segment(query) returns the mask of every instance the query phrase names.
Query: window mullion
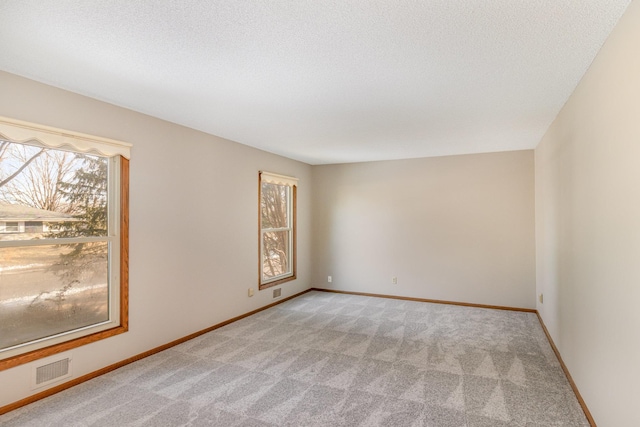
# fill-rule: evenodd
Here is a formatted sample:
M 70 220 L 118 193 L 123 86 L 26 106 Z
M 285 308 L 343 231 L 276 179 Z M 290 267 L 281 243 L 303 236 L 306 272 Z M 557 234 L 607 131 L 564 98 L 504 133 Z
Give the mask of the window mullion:
M 35 246 L 58 245 L 81 243 L 88 243 L 106 241 L 112 242 L 117 236 L 97 236 L 95 237 L 85 237 L 63 238 L 49 239 L 27 240 L 0 241 L 0 248 L 7 247 L 20 247 Z
M 270 232 L 289 231 L 291 230 L 291 227 L 283 227 L 279 228 L 263 228 L 262 231 L 263 233 Z

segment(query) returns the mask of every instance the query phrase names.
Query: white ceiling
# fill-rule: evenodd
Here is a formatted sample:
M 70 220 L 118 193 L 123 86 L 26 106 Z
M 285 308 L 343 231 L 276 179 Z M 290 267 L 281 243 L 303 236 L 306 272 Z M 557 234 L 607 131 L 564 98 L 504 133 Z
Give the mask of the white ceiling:
M 0 69 L 308 163 L 321 164 L 421 157 L 534 148 L 595 57 L 630 0 L 292 0 L 288 1 L 208 0 L 0 0 Z

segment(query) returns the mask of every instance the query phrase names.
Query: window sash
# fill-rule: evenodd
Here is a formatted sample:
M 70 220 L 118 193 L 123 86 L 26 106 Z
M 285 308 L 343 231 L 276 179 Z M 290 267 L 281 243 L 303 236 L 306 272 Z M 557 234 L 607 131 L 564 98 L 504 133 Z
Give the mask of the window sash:
M 31 328 L 17 328 L 14 334 L 9 334 L 0 340 L 3 347 L 0 351 L 0 357 L 7 357 L 44 346 L 66 341 L 71 337 L 83 336 L 88 331 L 95 332 L 112 326 L 119 313 L 119 305 L 111 303 L 113 299 L 118 297 L 118 287 L 111 283 L 109 270 L 113 263 L 114 243 L 102 238 L 99 246 L 106 250 L 107 258 L 98 262 L 92 266 L 78 268 L 81 275 L 71 282 L 66 281 L 61 284 L 73 284 L 68 289 L 57 282 L 45 279 L 48 275 L 40 276 L 44 279 L 38 283 L 38 288 L 32 288 L 30 282 L 21 282 L 18 277 L 18 285 L 23 284 L 27 292 L 16 295 L 18 299 L 30 298 L 35 311 L 27 315 Z M 41 257 L 43 253 L 47 254 L 47 260 L 58 257 L 62 252 L 73 248 L 59 249 L 69 245 L 60 245 L 55 243 L 50 245 L 33 245 L 17 247 L 23 255 L 30 256 L 29 252 L 34 248 Z M 73 315 L 62 307 L 77 304 L 89 310 Z M 97 274 L 98 281 L 80 277 L 89 272 L 94 278 Z M 89 299 L 75 294 L 77 290 L 86 295 L 93 295 Z M 63 319 L 53 317 L 56 311 L 65 315 Z M 9 316 L 6 320 L 16 322 L 16 317 Z M 41 293 L 34 298 L 34 291 Z M 15 249 L 5 247 L 0 253 L 7 249 Z M 20 261 L 14 265 L 21 266 Z M 90 251 L 96 250 L 84 247 Z M 107 282 L 102 282 L 103 277 Z
M 266 229 L 261 232 L 261 246 L 262 250 L 261 259 L 261 272 L 262 276 L 261 278 L 262 284 L 266 284 L 293 276 L 293 256 L 292 252 L 293 248 L 293 228 L 283 228 L 279 229 Z M 275 232 L 287 232 L 286 253 L 286 269 L 283 273 L 272 276 L 271 277 L 265 274 L 264 267 L 266 254 L 264 252 L 264 235 Z
M 27 352 L 36 351 L 45 347 L 64 343 L 68 341 L 121 326 L 120 288 L 120 265 L 121 261 L 120 244 L 120 182 L 121 176 L 120 163 L 120 156 L 109 158 L 107 178 L 108 182 L 107 187 L 108 232 L 106 236 L 73 237 L 65 238 L 48 238 L 33 240 L 14 240 L 0 241 L 0 248 L 40 247 L 45 246 L 83 243 L 104 242 L 108 244 L 107 266 L 108 320 L 39 338 L 0 350 L 0 362 Z

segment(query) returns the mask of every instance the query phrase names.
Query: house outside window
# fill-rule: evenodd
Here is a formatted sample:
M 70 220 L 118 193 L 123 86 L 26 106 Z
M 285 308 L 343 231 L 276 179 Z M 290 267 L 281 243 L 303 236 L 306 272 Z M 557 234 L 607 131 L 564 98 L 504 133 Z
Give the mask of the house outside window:
M 128 170 L 129 144 L 0 117 L 0 370 L 124 332 L 128 329 Z
M 297 179 L 267 172 L 260 172 L 259 177 L 259 231 L 259 288 L 262 289 L 296 279 L 296 211 Z
M 0 232 L 3 233 L 16 233 L 20 231 L 20 222 L 16 222 L 10 221 L 9 222 L 5 221 L 0 223 Z

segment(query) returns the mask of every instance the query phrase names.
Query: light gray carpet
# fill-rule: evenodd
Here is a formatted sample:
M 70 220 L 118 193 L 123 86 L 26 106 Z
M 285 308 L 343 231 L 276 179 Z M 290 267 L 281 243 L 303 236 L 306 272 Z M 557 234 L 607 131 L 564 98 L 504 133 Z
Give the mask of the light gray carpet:
M 1 426 L 316 426 L 589 426 L 587 421 L 534 314 L 319 292 L 314 291 L 48 398 L 0 417 Z

